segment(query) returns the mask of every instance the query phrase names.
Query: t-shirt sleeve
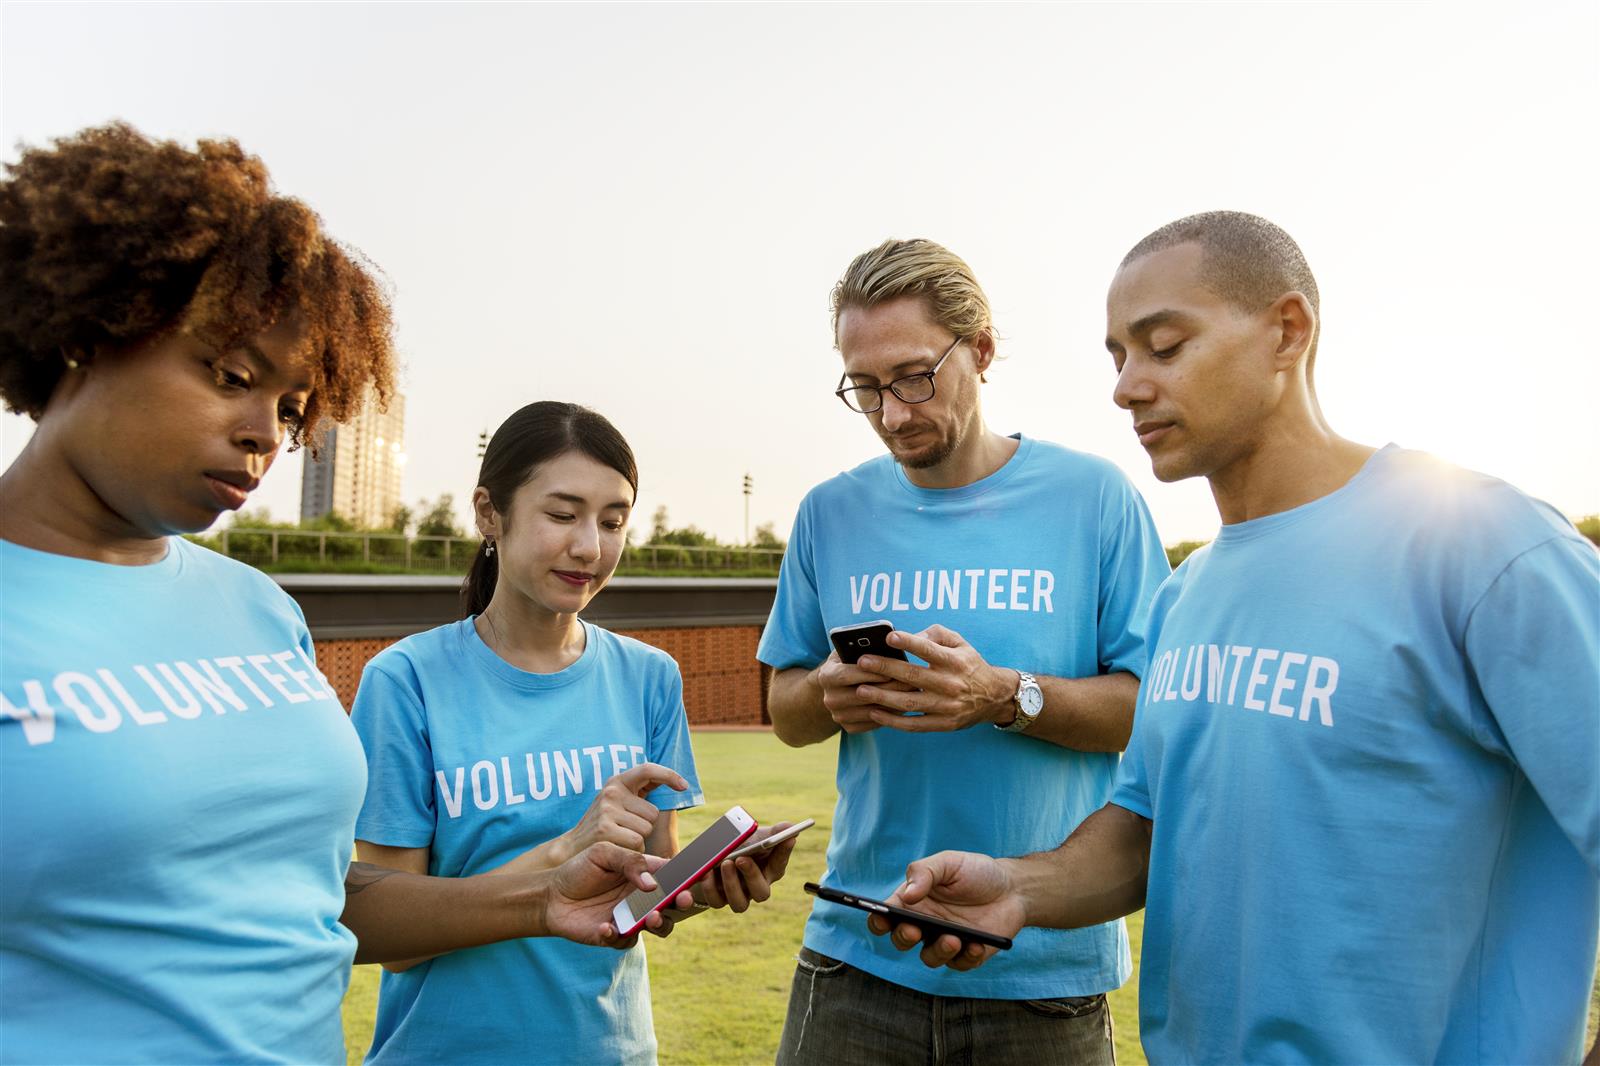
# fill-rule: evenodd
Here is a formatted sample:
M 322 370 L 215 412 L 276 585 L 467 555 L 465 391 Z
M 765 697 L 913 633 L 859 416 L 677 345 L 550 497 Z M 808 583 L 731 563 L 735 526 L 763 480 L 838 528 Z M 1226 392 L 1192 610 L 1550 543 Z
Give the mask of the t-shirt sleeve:
M 367 793 L 356 824 L 356 838 L 392 847 L 423 847 L 432 844 L 436 823 L 433 764 L 425 715 L 414 687 L 371 663 L 365 669 L 352 705 L 351 717 L 364 749 L 368 767 Z
M 1131 485 L 1119 478 L 1115 490 L 1109 492 L 1101 524 L 1102 531 L 1098 628 L 1098 658 L 1103 673 L 1126 672 L 1142 678 L 1147 663 L 1146 636 L 1149 608 L 1157 589 L 1172 571 L 1143 497 Z
M 1153 819 L 1146 766 L 1141 735 L 1141 722 L 1143 712 L 1142 701 L 1135 711 L 1134 721 L 1128 744 L 1121 757 L 1110 802 L 1133 812 L 1147 819 Z
M 1468 663 L 1504 744 L 1562 830 L 1594 870 L 1600 873 L 1600 774 L 1595 773 L 1600 744 L 1600 554 L 1577 538 L 1563 536 L 1545 542 L 1519 555 L 1496 578 L 1473 608 L 1465 628 L 1464 646 Z
M 690 788 L 682 793 L 663 785 L 649 793 L 646 798 L 660 810 L 679 810 L 704 804 L 704 797 L 698 779 L 691 743 L 680 670 L 669 661 L 654 687 L 649 707 L 649 749 L 646 754 L 647 760 L 674 769 L 688 781 Z
M 812 501 L 809 497 L 802 502 L 782 563 L 774 604 L 758 648 L 757 659 L 777 670 L 799 667 L 812 668 L 828 658 L 829 648 L 814 567 L 812 517 Z
M 1147 760 L 1145 723 L 1147 687 L 1141 683 L 1128 745 L 1120 758 L 1110 802 L 1153 820 L 1152 790 L 1160 782 L 1151 780 L 1150 766 Z M 1157 647 L 1161 627 L 1177 596 L 1183 577 L 1182 570 L 1152 600 L 1148 609 L 1147 625 L 1149 647 Z

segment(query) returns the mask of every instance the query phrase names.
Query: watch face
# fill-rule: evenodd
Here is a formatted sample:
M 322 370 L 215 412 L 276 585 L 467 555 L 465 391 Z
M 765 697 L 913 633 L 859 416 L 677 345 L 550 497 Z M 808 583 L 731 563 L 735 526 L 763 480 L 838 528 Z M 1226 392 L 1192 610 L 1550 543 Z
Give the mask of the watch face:
M 1038 715 L 1042 709 L 1043 701 L 1042 691 L 1037 686 L 1024 686 L 1020 693 L 1020 702 L 1022 713 L 1032 716 Z

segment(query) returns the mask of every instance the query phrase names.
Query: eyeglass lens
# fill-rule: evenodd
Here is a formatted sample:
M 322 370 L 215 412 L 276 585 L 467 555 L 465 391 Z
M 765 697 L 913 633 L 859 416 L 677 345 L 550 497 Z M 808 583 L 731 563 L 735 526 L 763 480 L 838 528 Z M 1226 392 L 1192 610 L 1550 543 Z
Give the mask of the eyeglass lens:
M 934 396 L 934 382 L 929 374 L 920 373 L 895 380 L 886 387 L 904 403 L 923 403 Z M 860 387 L 843 390 L 842 395 L 848 407 L 860 413 L 874 413 L 882 407 L 882 394 L 877 387 Z

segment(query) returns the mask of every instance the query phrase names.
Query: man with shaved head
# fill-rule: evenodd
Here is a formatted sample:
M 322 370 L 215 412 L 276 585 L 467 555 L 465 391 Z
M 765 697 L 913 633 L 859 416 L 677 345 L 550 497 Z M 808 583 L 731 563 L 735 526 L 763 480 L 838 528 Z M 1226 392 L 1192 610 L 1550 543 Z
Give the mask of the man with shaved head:
M 1073 928 L 1145 909 L 1140 1003 L 1142 1040 L 1152 1061 L 1573 1062 L 1580 1057 L 1600 913 L 1600 561 L 1561 514 L 1500 481 L 1391 444 L 1378 449 L 1340 438 L 1322 415 L 1313 386 L 1320 295 L 1301 249 L 1276 225 L 1246 213 L 1209 212 L 1166 225 L 1139 242 L 1123 261 L 1109 289 L 1107 344 L 1118 372 L 1115 393 L 1162 481 L 1207 477 L 1223 523 L 1215 541 L 1193 554 L 1157 592 L 1134 729 L 1111 800 L 1055 850 L 1010 860 L 949 851 L 912 863 L 893 901 L 1006 935 L 1025 927 Z M 912 925 L 871 924 L 931 966 L 975 969 L 993 952 L 946 936 L 925 943 Z

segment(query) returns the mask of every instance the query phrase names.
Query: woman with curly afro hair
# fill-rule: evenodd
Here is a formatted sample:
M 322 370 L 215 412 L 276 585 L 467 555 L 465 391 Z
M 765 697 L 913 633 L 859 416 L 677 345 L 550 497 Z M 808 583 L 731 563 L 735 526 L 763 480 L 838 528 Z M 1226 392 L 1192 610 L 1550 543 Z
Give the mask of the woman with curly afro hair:
M 320 672 L 300 609 L 266 575 L 179 538 L 242 506 L 286 441 L 310 443 L 324 418 L 337 422 L 392 391 L 394 362 L 389 304 L 367 269 L 326 235 L 312 210 L 272 191 L 264 165 L 232 141 L 156 142 L 119 123 L 24 151 L 0 182 L 0 397 L 38 427 L 0 483 L 0 984 L 14 991 L 0 1007 L 0 1060 L 16 1062 L 344 1061 L 339 1009 L 351 962 L 406 959 L 514 937 L 545 935 L 627 947 L 608 923 L 613 904 L 634 886 L 651 887 L 658 860 L 597 843 L 555 869 L 531 873 L 517 862 L 476 878 L 434 878 L 349 863 L 366 768 L 356 735 Z

